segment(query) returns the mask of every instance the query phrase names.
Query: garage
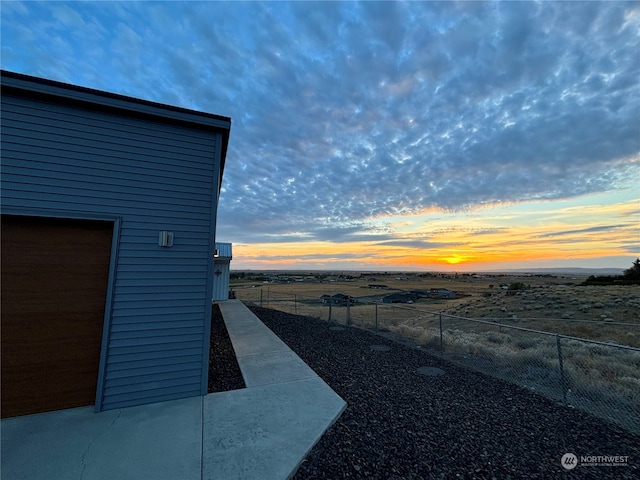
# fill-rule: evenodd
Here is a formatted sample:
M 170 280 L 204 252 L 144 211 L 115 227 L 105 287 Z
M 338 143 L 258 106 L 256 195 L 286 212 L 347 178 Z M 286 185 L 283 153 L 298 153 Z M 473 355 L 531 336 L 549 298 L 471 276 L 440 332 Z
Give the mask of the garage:
M 230 118 L 0 70 L 0 156 L 3 170 L 0 179 L 0 214 L 2 218 L 2 417 L 92 404 L 96 412 L 207 394 L 217 208 L 231 125 Z
M 109 273 L 113 227 L 113 222 L 107 221 L 54 218 L 14 215 L 1 215 L 1 259 L 2 271 L 1 294 L 1 375 L 2 381 L 1 412 L 3 418 L 95 404 Z

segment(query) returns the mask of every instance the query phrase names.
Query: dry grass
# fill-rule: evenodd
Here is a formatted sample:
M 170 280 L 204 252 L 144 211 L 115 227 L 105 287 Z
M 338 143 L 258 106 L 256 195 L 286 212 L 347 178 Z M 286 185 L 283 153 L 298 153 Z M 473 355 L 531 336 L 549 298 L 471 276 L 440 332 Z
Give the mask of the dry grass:
M 556 338 L 528 332 L 514 331 L 507 333 L 496 331 L 472 331 L 456 328 L 443 330 L 443 351 L 440 352 L 439 329 L 430 327 L 399 325 L 389 327 L 391 331 L 415 340 L 422 345 L 460 364 L 529 388 L 555 400 L 567 402 L 601 417 L 612 420 L 633 431 L 640 432 L 640 352 L 566 339 L 560 340 L 564 366 L 561 374 Z
M 365 277 L 350 281 L 310 281 L 282 283 L 237 282 L 233 285 L 237 298 L 294 313 L 328 319 L 329 309 L 320 302 L 320 295 L 342 293 L 356 297 L 361 302 L 379 301 L 383 296 L 397 291 L 418 290 L 427 291 L 431 288 L 446 288 L 464 295 L 457 299 L 438 300 L 422 299 L 414 304 L 379 305 L 377 309 L 378 326 L 391 327 L 401 324 L 416 326 L 436 317 L 437 312 L 463 317 L 483 319 L 571 336 L 640 347 L 640 289 L 636 286 L 616 286 L 592 287 L 566 286 L 567 282 L 580 283 L 583 278 L 497 276 L 484 278 L 460 277 L 439 278 L 408 275 L 408 280 L 396 280 L 394 275 L 378 276 L 371 282 Z M 345 307 L 335 306 L 331 308 L 331 320 L 346 324 L 348 313 L 352 323 L 368 327 L 375 327 L 376 311 L 375 305 L 358 303 L 347 312 Z M 530 288 L 512 296 L 500 288 L 500 284 L 508 284 L 523 283 Z M 369 283 L 386 284 L 389 290 L 369 289 Z M 638 327 L 611 325 L 618 322 L 634 324 Z

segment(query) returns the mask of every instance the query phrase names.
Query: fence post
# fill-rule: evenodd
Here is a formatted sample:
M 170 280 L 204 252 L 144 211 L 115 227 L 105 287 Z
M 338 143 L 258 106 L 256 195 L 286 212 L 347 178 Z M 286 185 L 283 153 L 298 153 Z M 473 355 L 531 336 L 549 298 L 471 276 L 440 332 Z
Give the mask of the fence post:
M 330 297 L 329 302 L 329 310 L 328 321 L 330 322 L 332 319 L 332 301 Z
M 439 312 L 439 322 L 440 340 L 440 350 L 442 353 L 443 349 L 443 343 L 442 324 L 442 312 Z
M 351 325 L 350 310 L 351 300 L 350 302 L 350 297 L 347 297 L 347 326 Z
M 297 315 L 297 295 L 294 294 L 294 314 Z
M 375 328 L 377 332 L 378 330 L 378 305 L 376 302 L 375 307 Z
M 559 363 L 560 376 L 563 398 L 564 405 L 567 406 L 567 400 L 566 396 L 567 392 L 567 388 L 564 370 L 563 363 L 563 358 L 562 354 L 560 337 L 556 334 L 557 347 Z

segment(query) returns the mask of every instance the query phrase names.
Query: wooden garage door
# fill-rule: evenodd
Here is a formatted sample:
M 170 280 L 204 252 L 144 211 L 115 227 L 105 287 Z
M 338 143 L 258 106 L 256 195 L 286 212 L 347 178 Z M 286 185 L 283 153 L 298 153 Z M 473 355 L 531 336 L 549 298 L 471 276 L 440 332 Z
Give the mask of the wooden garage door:
M 1 331 L 1 414 L 2 418 L 80 406 L 93 405 L 95 401 L 113 226 L 112 222 L 1 215 Z

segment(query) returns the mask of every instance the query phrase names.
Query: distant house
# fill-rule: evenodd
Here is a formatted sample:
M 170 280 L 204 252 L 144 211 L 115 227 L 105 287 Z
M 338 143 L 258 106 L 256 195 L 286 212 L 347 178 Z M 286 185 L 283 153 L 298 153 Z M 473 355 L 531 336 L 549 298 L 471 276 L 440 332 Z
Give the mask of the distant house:
M 207 394 L 211 324 L 211 303 L 216 271 L 214 261 L 217 208 L 231 124 L 230 118 L 175 107 L 14 73 L 1 71 L 2 174 L 1 179 L 1 340 L 2 417 L 9 417 L 91 405 L 98 411 Z
M 382 303 L 414 303 L 418 298 L 416 295 L 410 292 L 398 292 L 400 293 L 395 293 L 387 295 L 382 298 Z
M 322 301 L 322 303 L 326 304 L 330 304 L 331 302 L 331 296 L 327 294 L 324 294 L 320 297 Z
M 345 305 L 349 303 L 354 306 L 355 302 L 355 301 L 354 297 L 347 295 L 339 293 L 332 296 L 331 295 L 331 300 L 333 304 L 338 304 Z
M 409 292 L 414 295 L 418 298 L 429 298 L 430 296 L 429 292 L 428 292 L 421 290 L 413 290 Z
M 443 288 L 432 288 L 429 293 L 429 296 L 432 298 L 453 299 L 457 298 L 457 297 L 456 293 L 450 290 Z
M 382 284 L 369 284 L 368 287 L 372 289 L 386 289 L 390 288 L 386 285 Z

